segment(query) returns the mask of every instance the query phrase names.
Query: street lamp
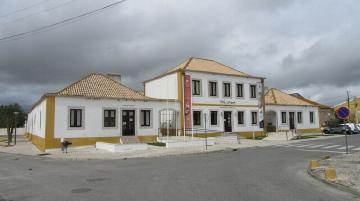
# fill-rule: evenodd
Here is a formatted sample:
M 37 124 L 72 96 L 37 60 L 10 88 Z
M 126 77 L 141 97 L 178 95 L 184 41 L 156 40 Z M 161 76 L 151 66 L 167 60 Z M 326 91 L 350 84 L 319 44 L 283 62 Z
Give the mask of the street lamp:
M 15 134 L 14 138 L 15 136 L 14 141 L 15 146 L 16 144 L 17 130 L 17 115 L 20 113 L 16 111 L 14 112 L 15 118 Z

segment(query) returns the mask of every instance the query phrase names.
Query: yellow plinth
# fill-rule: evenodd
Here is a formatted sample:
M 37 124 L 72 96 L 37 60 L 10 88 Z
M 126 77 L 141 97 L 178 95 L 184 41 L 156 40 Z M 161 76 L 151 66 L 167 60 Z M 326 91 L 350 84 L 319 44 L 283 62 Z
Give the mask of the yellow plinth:
M 319 166 L 319 162 L 316 160 L 311 160 L 310 163 L 310 168 L 313 169 L 320 167 Z
M 334 168 L 330 167 L 329 167 L 325 169 L 325 179 L 330 180 L 335 180 L 337 176 L 336 175 L 336 170 Z

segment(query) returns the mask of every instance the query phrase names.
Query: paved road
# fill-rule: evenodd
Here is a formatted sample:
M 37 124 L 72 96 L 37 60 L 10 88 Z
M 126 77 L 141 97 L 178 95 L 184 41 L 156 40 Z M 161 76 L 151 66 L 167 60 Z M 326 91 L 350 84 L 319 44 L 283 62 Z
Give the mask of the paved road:
M 192 155 L 166 157 L 147 159 L 136 159 L 103 161 L 99 160 L 81 161 L 67 161 L 28 157 L 22 157 L 0 153 L 0 201 L 7 201 L 11 200 L 18 201 L 68 201 L 72 200 L 77 201 L 88 200 L 92 201 L 131 200 L 158 200 L 185 201 L 191 200 L 200 201 L 214 200 L 259 201 L 350 201 L 359 200 L 352 195 L 332 188 L 315 180 L 307 175 L 306 168 L 310 159 L 315 159 L 326 154 L 334 155 L 339 153 L 314 151 L 305 151 L 297 147 L 278 147 L 251 148 L 234 151 Z M 310 141 L 319 144 L 331 143 L 338 144 L 342 139 L 330 139 L 323 141 Z M 352 142 L 360 142 L 360 136 L 351 137 Z

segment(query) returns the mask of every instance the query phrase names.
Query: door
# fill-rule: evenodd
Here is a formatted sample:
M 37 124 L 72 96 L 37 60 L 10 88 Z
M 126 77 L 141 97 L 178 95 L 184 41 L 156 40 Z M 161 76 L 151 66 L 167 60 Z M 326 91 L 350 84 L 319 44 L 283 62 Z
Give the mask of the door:
M 232 126 L 231 111 L 224 111 L 224 131 L 227 132 L 232 132 Z
M 293 112 L 289 112 L 289 125 L 290 129 L 295 129 L 295 113 Z
M 123 110 L 122 113 L 122 135 L 125 136 L 134 136 L 135 134 L 135 111 L 133 110 Z

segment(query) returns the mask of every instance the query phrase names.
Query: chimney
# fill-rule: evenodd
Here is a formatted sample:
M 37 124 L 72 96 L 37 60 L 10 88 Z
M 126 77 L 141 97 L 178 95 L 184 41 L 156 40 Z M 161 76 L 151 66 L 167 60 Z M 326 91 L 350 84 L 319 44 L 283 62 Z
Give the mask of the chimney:
M 107 74 L 107 76 L 119 83 L 121 83 L 121 74 L 112 73 L 108 73 L 110 74 Z

